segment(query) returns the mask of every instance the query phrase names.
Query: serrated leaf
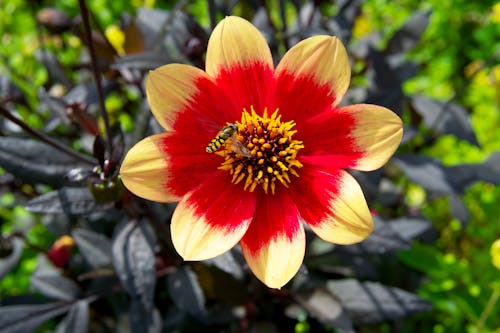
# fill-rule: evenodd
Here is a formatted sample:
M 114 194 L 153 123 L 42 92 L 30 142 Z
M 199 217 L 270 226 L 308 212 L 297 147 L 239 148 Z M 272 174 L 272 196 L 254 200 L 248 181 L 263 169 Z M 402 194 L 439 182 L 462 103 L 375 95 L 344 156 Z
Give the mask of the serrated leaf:
M 112 203 L 97 203 L 89 189 L 85 187 L 83 188 L 75 188 L 68 187 L 47 193 L 29 201 L 25 206 L 26 210 L 36 213 L 55 213 L 71 215 L 85 215 L 104 210 L 112 207 Z
M 386 53 L 389 54 L 403 53 L 408 51 L 412 49 L 420 40 L 422 35 L 428 26 L 431 12 L 427 11 L 428 12 L 417 12 L 412 15 L 404 24 L 393 36 L 389 41 L 386 49 Z
M 0 307 L 0 333 L 32 333 L 41 325 L 48 320 L 65 312 L 71 307 L 71 304 L 58 302 L 59 303 L 52 303 L 37 305 L 22 305 L 6 306 Z
M 8 256 L 4 258 L 0 258 L 0 280 L 12 269 L 17 265 L 22 254 L 24 246 L 24 242 L 20 239 L 14 238 L 11 242 L 12 252 Z
M 162 320 L 159 312 L 156 308 L 150 309 L 146 309 L 142 301 L 136 299 L 131 302 L 129 314 L 130 318 L 130 324 L 132 333 L 160 333 L 162 330 Z
M 69 172 L 75 168 L 82 167 L 82 165 L 67 155 L 43 143 L 29 139 L 12 137 L 0 137 L 0 166 L 10 173 L 27 183 L 38 183 L 56 186 L 62 186 L 72 183 L 66 176 Z
M 468 113 L 462 106 L 454 103 L 448 103 L 433 99 L 417 94 L 412 97 L 412 105 L 417 113 L 423 117 L 424 124 L 429 128 L 441 134 L 451 134 L 474 145 L 479 146 L 476 136 L 472 127 Z
M 112 265 L 111 249 L 112 245 L 111 241 L 105 236 L 90 230 L 77 228 L 73 230 L 71 234 L 79 249 L 82 255 L 92 268 L 98 268 Z
M 195 273 L 187 266 L 182 266 L 175 272 L 169 275 L 167 281 L 167 288 L 172 300 L 177 307 L 187 312 L 196 318 L 206 318 L 207 311 L 205 307 L 205 296 Z
M 152 311 L 153 307 L 153 300 L 156 281 L 154 248 L 156 243 L 153 235 L 145 223 L 137 223 L 125 221 L 116 228 L 112 246 L 113 264 L 122 283 L 132 299 L 140 299 L 147 311 Z
M 50 274 L 37 274 L 36 272 L 31 276 L 30 283 L 31 287 L 41 293 L 45 296 L 56 299 L 66 301 L 72 301 L 78 298 L 81 291 L 79 287 L 75 282 L 60 275 Z
M 63 320 L 59 324 L 56 329 L 55 333 L 87 333 L 89 330 L 89 304 L 88 300 L 84 299 L 74 303 L 69 312 Z
M 353 321 L 359 324 L 371 324 L 402 319 L 411 315 L 428 310 L 432 307 L 430 303 L 413 294 L 394 287 L 385 286 L 379 283 L 371 282 L 361 282 L 354 279 L 347 279 L 343 280 L 332 280 L 327 282 L 327 286 L 328 290 L 338 297 L 341 301 L 343 307 L 349 314 Z
M 306 309 L 309 315 L 315 318 L 324 325 L 330 325 L 337 329 L 341 329 L 345 332 L 354 332 L 353 328 L 353 324 L 348 314 L 344 310 L 340 302 L 327 290 L 319 288 L 309 293 L 296 295 L 296 298 L 300 305 Z

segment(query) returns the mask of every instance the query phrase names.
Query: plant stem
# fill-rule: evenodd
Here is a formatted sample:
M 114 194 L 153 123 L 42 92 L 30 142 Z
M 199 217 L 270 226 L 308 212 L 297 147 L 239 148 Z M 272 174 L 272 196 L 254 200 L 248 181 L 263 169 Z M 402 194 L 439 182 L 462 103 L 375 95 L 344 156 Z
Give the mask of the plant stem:
M 210 27 L 212 32 L 216 25 L 216 9 L 214 0 L 209 0 L 207 1 L 208 5 L 208 10 L 210 22 Z
M 283 42 L 285 46 L 286 51 L 290 48 L 288 36 L 288 29 L 286 16 L 285 1 L 283 0 L 279 0 L 279 12 L 281 17 L 282 25 L 282 29 L 281 34 Z
M 495 288 L 482 313 L 478 321 L 477 326 L 478 331 L 482 331 L 482 329 L 484 326 L 485 322 L 489 316 L 499 298 L 500 294 L 499 288 Z
M 88 47 L 91 59 L 92 68 L 94 77 L 96 84 L 100 110 L 101 115 L 103 119 L 105 128 L 105 133 L 107 145 L 108 157 L 112 155 L 113 149 L 113 141 L 112 141 L 110 124 L 107 112 L 105 107 L 103 91 L 101 83 L 99 70 L 97 62 L 97 58 L 92 40 L 92 33 L 89 22 L 89 12 L 85 3 L 85 0 L 78 0 L 85 32 L 85 35 L 87 39 Z
M 0 114 L 22 128 L 25 132 L 58 150 L 83 162 L 93 165 L 97 164 L 96 160 L 86 155 L 81 154 L 77 152 L 69 147 L 62 144 L 54 140 L 42 133 L 32 128 L 28 125 L 22 120 L 16 117 L 9 112 L 4 106 L 0 105 Z

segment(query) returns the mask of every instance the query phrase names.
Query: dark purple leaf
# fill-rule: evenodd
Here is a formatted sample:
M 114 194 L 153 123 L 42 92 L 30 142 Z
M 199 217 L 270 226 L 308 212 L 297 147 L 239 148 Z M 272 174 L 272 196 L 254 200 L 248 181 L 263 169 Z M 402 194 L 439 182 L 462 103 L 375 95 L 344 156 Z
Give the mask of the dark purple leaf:
M 422 35 L 426 29 L 428 25 L 430 17 L 431 12 L 415 12 L 405 23 L 393 36 L 389 41 L 386 49 L 386 53 L 389 54 L 403 53 L 410 50 L 419 42 Z
M 380 105 L 390 109 L 401 116 L 403 109 L 404 95 L 402 89 L 402 84 L 396 71 L 392 68 L 383 54 L 372 48 L 371 47 L 368 55 L 369 67 L 367 72 L 367 76 L 369 81 L 369 93 L 366 100 L 366 103 Z
M 379 254 L 407 249 L 411 246 L 408 239 L 402 237 L 395 231 L 391 228 L 391 224 L 384 221 L 382 219 L 375 216 L 374 221 L 375 228 L 371 235 L 367 239 L 360 243 L 346 246 L 341 246 L 343 250 L 353 254 L 359 254 L 361 255 L 370 253 L 373 254 Z
M 31 276 L 30 283 L 31 287 L 41 293 L 45 296 L 56 299 L 66 301 L 72 301 L 78 298 L 81 291 L 79 287 L 76 283 L 71 280 L 60 275 L 52 274 L 37 274 L 36 272 Z
M 319 288 L 311 292 L 307 293 L 303 293 L 296 296 L 296 299 L 300 305 L 306 309 L 309 315 L 316 319 L 324 325 L 330 325 L 337 329 L 341 329 L 345 332 L 354 332 L 353 328 L 353 324 L 349 316 L 344 310 L 340 301 L 327 290 Z
M 409 154 L 402 154 L 397 156 L 393 159 L 399 167 L 400 167 L 410 180 L 426 189 L 426 190 L 440 194 L 444 194 L 461 192 L 462 188 L 458 184 L 454 182 L 452 175 L 450 175 L 448 171 L 438 160 L 421 155 Z
M 82 166 L 72 158 L 65 154 L 43 143 L 29 139 L 10 137 L 0 137 L 0 166 L 10 173 L 28 183 L 40 183 L 55 186 L 69 185 L 71 181 L 65 177 L 69 172 L 75 168 Z
M 6 306 L 0 307 L 0 333 L 32 333 L 42 324 L 52 318 L 68 311 L 72 304 L 69 303 L 56 302 L 58 303 L 53 303 L 37 305 L 22 305 Z
M 71 87 L 71 81 L 65 72 L 63 66 L 55 54 L 51 52 L 46 48 L 39 48 L 35 53 L 35 58 L 45 66 L 47 70 L 49 78 L 51 83 L 60 83 L 67 87 Z
M 129 314 L 130 318 L 130 324 L 132 333 L 160 333 L 162 330 L 162 320 L 159 311 L 155 308 L 149 308 L 145 307 L 144 303 L 137 299 L 135 299 L 131 302 Z
M 88 188 L 73 188 L 67 187 L 59 190 L 50 192 L 31 200 L 26 203 L 25 207 L 28 211 L 36 213 L 57 213 L 71 215 L 87 215 L 99 211 L 105 210 L 111 207 L 111 204 L 96 203 L 96 202 L 92 194 Z
M 455 195 L 450 195 L 448 201 L 449 199 L 449 205 L 450 211 L 454 217 L 458 219 L 463 227 L 464 227 L 469 223 L 470 215 L 469 211 L 465 205 L 461 198 Z
M 112 243 L 108 238 L 102 234 L 90 230 L 77 228 L 72 231 L 72 236 L 81 254 L 92 268 L 98 268 L 112 266 L 112 261 L 111 253 Z
M 343 280 L 332 280 L 327 283 L 327 288 L 340 299 L 343 307 L 349 314 L 354 322 L 361 324 L 371 324 L 402 319 L 416 313 L 429 310 L 431 308 L 431 304 L 415 295 L 397 288 L 385 286 L 381 284 L 373 282 L 363 282 L 353 279 L 347 279 Z
M 409 142 L 418 134 L 418 130 L 416 127 L 407 125 L 404 125 L 403 136 L 401 143 L 401 145 L 403 145 Z
M 427 221 L 422 219 L 414 218 L 401 217 L 401 218 L 389 220 L 387 223 L 394 232 L 399 235 L 400 238 L 405 239 L 409 241 L 422 236 L 424 234 L 430 230 L 432 225 Z
M 344 0 L 342 1 L 337 1 L 336 4 L 339 9 L 337 15 L 333 18 L 329 20 L 327 24 L 330 32 L 342 41 L 347 44 L 350 40 L 352 36 L 352 29 L 354 25 L 355 20 L 358 16 L 360 12 L 361 6 L 361 0 L 355 0 L 354 1 L 348 0 Z
M 12 269 L 16 266 L 20 258 L 23 251 L 23 247 L 24 243 L 23 241 L 17 238 L 10 240 L 5 239 L 0 236 L 0 241 L 2 244 L 0 244 L 0 248 L 4 248 L 3 244 L 9 242 L 8 243 L 10 253 L 4 257 L 0 257 L 0 280 Z
M 155 238 L 145 222 L 138 223 L 126 221 L 117 226 L 113 240 L 112 250 L 114 267 L 123 285 L 131 298 L 140 300 L 143 304 L 145 311 L 149 312 L 153 310 L 153 300 L 156 281 L 154 248 L 156 243 Z
M 417 113 L 423 117 L 424 124 L 429 128 L 441 134 L 452 134 L 458 138 L 469 142 L 474 145 L 479 146 L 477 139 L 472 127 L 467 111 L 460 105 L 453 103 L 448 103 L 425 97 L 421 95 L 414 95 L 412 98 L 412 105 Z
M 4 101 L 10 101 L 20 103 L 24 103 L 25 99 L 23 91 L 16 85 L 12 82 L 8 76 L 4 74 L 0 74 L 0 98 Z
M 223 254 L 211 259 L 205 261 L 206 263 L 214 266 L 227 273 L 231 275 L 236 279 L 241 280 L 244 275 L 242 267 L 240 263 L 236 260 L 232 251 L 228 251 Z
M 477 171 L 477 175 L 479 180 L 491 183 L 496 185 L 500 184 L 500 152 L 496 152 L 491 155 L 488 158 L 482 165 L 480 165 Z
M 38 96 L 40 103 L 40 108 L 49 110 L 55 115 L 68 127 L 71 123 L 67 113 L 67 105 L 65 101 L 61 98 L 53 96 L 44 89 L 40 88 L 38 92 Z
M 207 317 L 207 311 L 205 305 L 205 297 L 196 275 L 188 266 L 182 266 L 174 273 L 169 275 L 167 281 L 167 288 L 172 300 L 176 306 L 190 314 L 195 318 L 204 319 Z
M 110 68 L 122 71 L 123 70 L 140 70 L 144 71 L 156 68 L 170 62 L 168 57 L 157 52 L 153 51 L 146 51 L 140 53 L 128 55 L 121 57 L 115 61 L 115 63 Z
M 55 333 L 87 333 L 89 330 L 89 300 L 83 299 L 77 302 L 73 305 L 64 319 L 60 322 L 55 331 Z
M 84 83 L 78 85 L 73 88 L 64 96 L 64 100 L 69 104 L 97 105 L 99 100 L 96 86 L 94 82 L 90 82 Z M 116 91 L 118 87 L 118 83 L 114 81 L 107 80 L 103 80 L 102 85 L 103 93 L 106 98 L 111 91 Z

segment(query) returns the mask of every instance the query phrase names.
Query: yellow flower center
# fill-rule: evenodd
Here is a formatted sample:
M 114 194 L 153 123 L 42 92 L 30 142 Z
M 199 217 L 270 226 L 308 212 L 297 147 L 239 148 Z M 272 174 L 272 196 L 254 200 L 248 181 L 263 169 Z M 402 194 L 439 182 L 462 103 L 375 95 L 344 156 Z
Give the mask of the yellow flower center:
M 259 116 L 252 107 L 249 113 L 245 108 L 242 113 L 241 121 L 235 123 L 237 131 L 231 138 L 226 141 L 224 148 L 220 153 L 226 159 L 218 169 L 228 170 L 232 176 L 232 183 L 237 184 L 244 181 L 244 189 L 252 192 L 260 184 L 266 193 L 270 190 L 274 195 L 276 182 L 282 183 L 286 188 L 291 183 L 290 174 L 299 177 L 297 170 L 303 166 L 297 159 L 297 152 L 304 147 L 303 142 L 292 138 L 297 130 L 292 130 L 295 125 L 294 121 L 282 122 L 277 108 L 269 117 L 265 108 L 263 116 Z

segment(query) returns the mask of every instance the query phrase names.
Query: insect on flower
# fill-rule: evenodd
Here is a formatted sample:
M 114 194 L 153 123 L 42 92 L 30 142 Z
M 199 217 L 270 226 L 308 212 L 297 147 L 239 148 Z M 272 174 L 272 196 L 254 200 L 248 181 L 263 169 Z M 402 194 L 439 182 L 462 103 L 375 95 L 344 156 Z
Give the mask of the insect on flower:
M 212 139 L 206 148 L 206 153 L 213 153 L 219 150 L 225 144 L 229 146 L 230 150 L 237 154 L 247 157 L 251 157 L 250 151 L 243 144 L 237 137 L 238 129 L 237 125 L 229 122 L 226 126 L 219 131 L 215 138 Z
M 337 244 L 352 244 L 363 241 L 373 231 L 373 219 L 360 186 L 346 170 L 372 171 L 383 166 L 397 149 L 403 134 L 401 119 L 392 111 L 378 105 L 362 104 L 343 106 L 339 104 L 349 85 L 351 71 L 347 52 L 341 41 L 334 36 L 320 35 L 305 39 L 287 50 L 276 67 L 266 39 L 249 21 L 231 15 L 222 20 L 215 28 L 208 42 L 205 71 L 185 64 L 167 64 L 150 72 L 146 80 L 146 91 L 149 105 L 156 119 L 166 131 L 145 138 L 132 147 L 122 163 L 120 174 L 124 185 L 135 194 L 146 199 L 161 202 L 178 202 L 170 226 L 173 246 L 185 260 L 205 260 L 219 255 L 239 244 L 252 273 L 269 287 L 280 288 L 296 274 L 304 259 L 306 244 L 305 222 L 315 234 L 326 241 Z

